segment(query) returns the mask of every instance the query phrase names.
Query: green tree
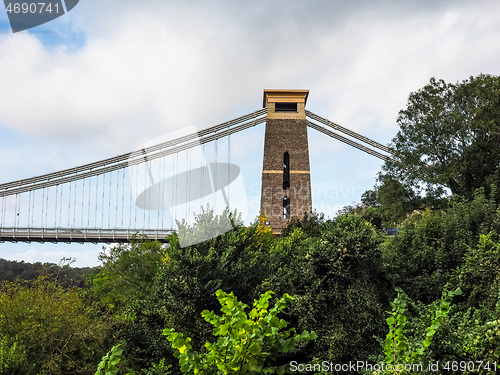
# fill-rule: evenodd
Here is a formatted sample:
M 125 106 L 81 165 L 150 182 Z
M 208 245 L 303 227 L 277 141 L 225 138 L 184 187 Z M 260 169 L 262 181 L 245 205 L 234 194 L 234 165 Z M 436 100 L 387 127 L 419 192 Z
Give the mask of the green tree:
M 76 374 L 92 374 L 97 360 L 105 351 L 109 326 L 105 318 L 97 315 L 92 307 L 88 305 L 81 291 L 76 288 L 65 289 L 59 284 L 45 278 L 40 278 L 30 283 L 20 281 L 11 283 L 5 282 L 0 285 L 0 336 L 9 338 L 10 342 L 16 342 L 25 352 L 28 363 L 34 365 L 38 373 L 55 375 L 71 373 Z
M 455 348 L 456 356 L 458 359 L 468 361 L 483 361 L 492 364 L 496 361 L 497 365 L 500 360 L 500 293 L 498 301 L 494 310 L 482 308 L 476 309 L 471 308 L 465 313 L 461 312 L 456 314 L 456 332 L 458 332 L 458 338 L 461 344 Z M 488 368 L 479 373 L 489 374 Z
M 98 258 L 102 265 L 95 273 L 91 275 L 90 280 L 92 290 L 100 301 L 112 310 L 116 308 L 120 311 L 137 302 L 149 298 L 153 288 L 154 282 L 154 278 L 159 268 L 164 252 L 163 246 L 157 241 L 142 240 L 139 237 L 129 244 L 126 244 L 110 247 L 100 253 Z
M 181 222 L 177 221 L 178 230 L 177 233 L 178 240 L 182 247 L 193 245 L 209 240 L 229 231 L 234 228 L 242 225 L 241 215 L 238 215 L 236 209 L 233 213 L 226 209 L 220 215 L 216 215 L 213 209 L 212 210 L 208 205 L 206 209 L 201 206 L 201 212 L 195 215 L 195 220 L 193 224 L 188 223 L 183 219 Z
M 500 77 L 483 74 L 454 84 L 432 78 L 429 83 L 421 89 L 410 94 L 406 109 L 400 111 L 397 121 L 401 129 L 391 143 L 396 152 L 398 163 L 386 162 L 384 169 L 408 186 L 417 187 L 421 183 L 426 182 L 428 194 L 442 195 L 443 189 L 434 184 L 446 185 L 454 194 L 469 195 L 477 188 L 484 187 L 487 193 L 491 183 L 498 183 L 500 160 Z
M 397 235 L 388 237 L 380 248 L 389 274 L 395 286 L 399 287 L 406 291 L 411 298 L 425 303 L 429 303 L 439 298 L 441 291 L 448 282 L 456 269 L 462 265 L 469 248 L 476 248 L 480 235 L 487 234 L 492 230 L 494 236 L 498 235 L 500 228 L 500 211 L 496 202 L 496 188 L 492 187 L 490 194 L 491 198 L 486 198 L 481 188 L 477 190 L 470 199 L 457 196 L 450 200 L 449 205 L 446 209 L 432 211 L 428 209 L 413 214 L 403 221 L 399 227 Z
M 101 306 L 103 312 L 109 311 L 113 314 L 111 320 L 116 339 L 123 344 L 121 348 L 126 354 L 123 365 L 135 369 L 146 368 L 160 356 L 167 346 L 160 334 L 164 324 L 164 320 L 158 312 L 158 306 L 151 301 L 154 293 L 155 278 L 159 270 L 165 255 L 165 247 L 158 242 L 137 238 L 130 243 L 112 247 L 102 251 L 98 256 L 103 265 L 90 277 L 91 287 Z
M 181 247 L 175 234 L 170 239 L 170 245 L 166 251 L 164 259 L 156 280 L 154 298 L 157 305 L 162 307 L 162 314 L 171 326 L 186 333 L 197 342 L 206 342 L 211 335 L 200 316 L 203 309 L 215 309 L 218 303 L 213 294 L 219 289 L 231 290 L 242 298 L 245 303 L 249 303 L 258 296 L 260 284 L 271 274 L 269 258 L 269 251 L 270 245 L 274 240 L 269 228 L 260 220 L 249 227 L 239 227 L 209 240 L 186 247 Z
M 309 236 L 319 236 L 319 231 L 320 225 L 325 222 L 324 214 L 316 211 L 309 213 L 305 211 L 301 219 L 294 217 L 289 220 L 286 227 L 282 229 L 281 237 L 285 237 L 293 233 L 295 229 L 300 228 L 303 232 Z
M 379 249 L 380 236 L 372 225 L 359 216 L 351 214 L 318 224 L 318 236 L 309 236 L 299 228 L 273 245 L 271 249 L 274 273 L 262 286 L 283 294 L 286 290 L 296 299 L 286 318 L 301 330 L 315 331 L 319 337 L 304 351 L 294 354 L 294 360 L 305 362 L 315 355 L 338 364 L 357 358 L 363 358 L 377 350 L 378 344 L 372 335 L 381 335 L 383 331 L 383 311 L 390 302 L 386 291 L 391 289 L 386 279 Z
M 484 207 L 488 205 L 483 197 L 472 202 L 455 203 L 451 211 L 431 214 L 426 218 L 422 218 L 421 229 L 425 228 L 426 237 L 422 237 L 422 233 L 417 234 L 415 243 L 427 242 L 426 247 L 430 245 L 429 239 L 434 237 L 436 249 L 426 253 L 432 261 L 427 262 L 422 258 L 411 259 L 404 257 L 407 269 L 411 269 L 413 264 L 427 264 L 417 272 L 422 276 L 414 279 L 407 273 L 405 287 L 413 294 L 418 294 L 420 300 L 427 300 L 429 295 L 434 296 L 439 285 L 436 281 L 439 274 L 441 282 L 449 281 L 464 293 L 457 297 L 448 319 L 444 320 L 435 335 L 423 362 L 455 363 L 455 370 L 465 374 L 474 373 L 467 370 L 463 364 L 472 361 L 482 361 L 486 367 L 489 360 L 490 370 L 483 368 L 479 373 L 491 373 L 495 361 L 500 360 L 500 247 L 498 242 L 493 240 L 493 232 L 479 236 L 479 242 L 475 245 L 469 245 L 477 240 L 468 232 L 458 233 L 454 238 L 450 236 L 453 228 L 458 229 L 460 224 L 464 230 L 470 227 L 471 220 L 465 213 L 477 215 L 476 209 L 479 202 L 484 215 Z M 428 315 L 431 310 L 419 301 L 414 302 L 402 295 L 397 302 L 400 309 L 406 301 L 412 310 L 407 315 L 409 324 L 404 329 L 414 337 L 424 337 L 426 327 L 432 324 L 433 317 Z M 456 258 L 455 266 L 449 264 L 453 244 L 465 247 L 461 258 Z M 443 233 L 428 230 L 440 222 L 446 224 L 442 227 Z M 457 221 L 451 227 L 450 213 L 456 209 Z M 400 344 L 394 337 L 392 354 L 399 358 L 400 356 L 394 348 Z M 449 244 L 445 247 L 440 244 L 439 236 L 443 236 Z M 420 249 L 414 246 L 410 251 L 423 255 Z M 404 337 L 400 341 L 409 345 L 411 340 Z M 480 222 L 487 223 L 483 218 Z
M 500 361 L 500 242 L 494 241 L 492 231 L 486 235 L 481 235 L 477 246 L 469 247 L 465 255 L 465 261 L 455 272 L 453 280 L 463 290 L 464 294 L 455 318 L 456 328 L 462 345 L 455 350 L 458 358 L 466 360 Z
M 477 246 L 468 248 L 465 255 L 465 260 L 462 266 L 458 269 L 454 276 L 454 280 L 462 289 L 467 299 L 465 308 L 481 308 L 487 311 L 494 311 L 498 300 L 498 294 L 500 290 L 500 243 L 496 242 L 492 240 L 493 233 L 491 232 L 486 235 L 481 235 Z
M 377 200 L 379 204 L 379 212 L 384 222 L 388 226 L 393 227 L 398 223 L 399 223 L 413 210 L 418 207 L 419 203 L 412 189 L 406 187 L 399 181 L 387 175 L 379 178 L 380 185 L 377 189 Z

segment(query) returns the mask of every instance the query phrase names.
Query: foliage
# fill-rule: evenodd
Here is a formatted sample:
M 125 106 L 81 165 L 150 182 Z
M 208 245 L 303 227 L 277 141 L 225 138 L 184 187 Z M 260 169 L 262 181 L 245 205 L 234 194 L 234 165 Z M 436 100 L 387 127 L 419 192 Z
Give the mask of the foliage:
M 33 365 L 28 362 L 25 350 L 23 349 L 15 342 L 9 346 L 8 339 L 5 335 L 0 342 L 0 375 L 29 375 L 35 373 L 35 369 Z
M 378 247 L 380 238 L 373 226 L 357 215 L 338 216 L 334 221 L 326 221 L 317 228 L 319 236 L 308 236 L 299 227 L 286 237 L 281 238 L 271 249 L 274 272 L 262 286 L 280 293 L 288 291 L 296 300 L 286 317 L 301 330 L 315 331 L 319 336 L 307 350 L 294 355 L 294 360 L 305 361 L 312 357 L 311 353 L 321 353 L 321 359 L 337 363 L 363 357 L 377 349 L 377 342 L 371 336 L 383 333 L 383 312 L 389 302 L 387 292 L 389 288 L 384 272 Z
M 38 278 L 35 282 L 29 283 L 20 281 L 12 283 L 3 282 L 0 286 L 0 336 L 9 338 L 25 350 L 27 361 L 35 366 L 38 372 L 56 375 L 68 373 L 77 374 L 90 374 L 95 366 L 95 356 L 104 352 L 103 348 L 106 340 L 108 325 L 102 317 L 95 315 L 84 296 L 76 288 L 66 289 L 56 282 L 43 278 Z
M 500 361 L 500 310 L 496 308 L 495 315 L 497 317 L 490 320 L 482 321 L 473 315 L 467 314 L 465 316 L 471 319 L 460 327 L 462 329 L 460 338 L 462 343 L 463 356 L 469 360 L 478 361 L 488 361 L 492 363 Z
M 257 296 L 259 286 L 270 273 L 269 248 L 274 239 L 269 229 L 261 218 L 248 228 L 236 226 L 227 232 L 206 241 L 183 247 L 176 233 L 168 238 L 169 244 L 163 248 L 160 261 L 156 262 L 154 276 L 150 277 L 151 291 L 138 298 L 119 314 L 116 337 L 122 342 L 127 365 L 135 370 L 145 368 L 162 359 L 171 349 L 161 332 L 165 326 L 185 333 L 201 344 L 211 337 L 210 330 L 201 316 L 203 309 L 215 309 L 219 305 L 214 295 L 215 291 L 222 288 L 231 290 L 243 296 L 244 302 L 250 301 Z M 207 221 L 212 216 L 217 222 L 220 218 L 207 211 L 197 229 L 214 227 Z M 165 365 L 176 364 L 170 361 L 174 356 L 167 356 Z
M 400 112 L 397 121 L 401 128 L 392 142 L 397 154 L 397 164 L 387 160 L 384 169 L 409 186 L 417 187 L 421 183 L 426 183 L 428 193 L 440 196 L 444 191 L 438 184 L 447 186 L 455 194 L 468 196 L 479 187 L 489 188 L 493 184 L 498 183 L 500 154 L 500 77 L 483 74 L 453 84 L 432 78 L 428 84 L 421 89 L 409 95 L 407 107 Z
M 115 315 L 115 319 L 116 339 L 121 343 L 125 354 L 123 364 L 128 368 L 138 371 L 142 369 L 151 367 L 162 358 L 169 349 L 168 344 L 161 334 L 162 330 L 166 323 L 165 308 L 163 304 L 154 300 L 154 296 L 150 296 L 149 300 L 143 301 L 136 301 L 132 304 L 124 311 Z
M 165 358 L 163 358 L 157 363 L 152 363 L 149 369 L 143 369 L 142 372 L 145 375 L 168 375 L 172 372 L 168 370 L 170 370 L 172 366 L 170 365 L 165 364 Z
M 406 187 L 399 181 L 389 176 L 379 176 L 379 181 L 380 185 L 377 190 L 377 201 L 379 204 L 379 212 L 383 220 L 388 227 L 393 227 L 404 219 L 410 212 L 419 207 L 419 203 L 412 189 Z
M 30 263 L 22 261 L 11 261 L 0 258 L 0 281 L 14 281 L 17 279 L 33 281 L 42 276 L 57 278 L 64 287 L 75 286 L 83 288 L 87 277 L 92 272 L 92 268 L 86 267 L 82 268 L 74 267 L 70 267 L 70 265 L 74 260 L 70 258 L 63 258 L 59 264 L 49 263 L 43 263 L 38 262 L 34 263 Z
M 378 203 L 371 200 L 372 199 L 370 196 L 370 200 L 364 200 L 362 195 L 362 201 L 356 204 L 347 205 L 337 212 L 337 216 L 344 216 L 352 214 L 358 215 L 378 229 L 382 229 L 382 218 L 380 212 L 380 207 L 378 207 Z M 377 194 L 373 191 L 369 190 L 370 191 L 364 192 L 367 194 Z M 368 202 L 371 202 L 375 205 L 369 205 Z
M 99 260 L 102 264 L 99 270 L 92 275 L 90 279 L 92 290 L 102 303 L 112 309 L 123 310 L 128 306 L 138 301 L 144 300 L 152 291 L 154 283 L 154 278 L 164 255 L 164 249 L 159 242 L 153 241 L 136 239 L 132 243 L 122 245 L 112 246 L 102 251 L 99 255 Z
M 450 311 L 451 302 L 454 296 L 462 294 L 461 290 L 458 288 L 454 291 L 444 291 L 439 306 L 430 306 L 428 310 L 431 320 L 422 337 L 414 337 L 411 339 L 406 336 L 406 326 L 407 318 L 406 313 L 407 297 L 402 290 L 399 290 L 396 298 L 391 304 L 392 309 L 386 321 L 389 327 L 389 331 L 383 344 L 384 363 L 392 365 L 393 372 L 403 374 L 408 372 L 404 369 L 404 365 L 422 364 L 436 333 L 443 323 Z M 381 373 L 390 373 L 382 371 Z
M 380 217 L 381 222 L 378 226 L 390 227 L 394 228 L 406 219 L 413 212 L 427 208 L 440 209 L 447 207 L 448 200 L 428 194 L 423 197 L 417 194 L 413 186 L 409 186 L 404 184 L 393 176 L 386 174 L 379 174 L 377 178 L 377 184 L 374 189 L 366 191 L 362 196 L 363 217 L 375 224 L 377 222 L 370 219 L 370 215 L 376 217 Z
M 293 233 L 295 229 L 299 228 L 305 233 L 310 236 L 315 236 L 319 234 L 318 229 L 325 221 L 324 214 L 316 211 L 309 213 L 305 211 L 302 218 L 300 219 L 293 217 L 288 221 L 287 226 L 283 229 L 281 233 L 281 237 L 285 237 Z
M 458 355 L 469 360 L 480 360 L 493 362 L 500 360 L 500 243 L 492 240 L 492 233 L 481 235 L 478 245 L 468 249 L 464 264 L 456 270 L 452 280 L 463 289 L 464 295 L 459 307 L 456 319 L 457 330 L 461 344 Z
M 496 201 L 496 189 L 492 188 L 491 198 L 487 199 L 481 189 L 477 190 L 472 199 L 456 197 L 450 201 L 449 206 L 445 209 L 435 211 L 428 209 L 421 212 L 416 212 L 409 216 L 399 227 L 397 235 L 388 237 L 381 248 L 384 260 L 395 286 L 399 287 L 408 292 L 411 298 L 427 303 L 437 299 L 456 268 L 462 265 L 468 249 L 475 247 L 481 234 L 486 234 L 492 230 L 493 236 L 497 236 L 500 222 L 500 213 Z
M 156 313 L 156 306 L 150 302 L 154 292 L 155 278 L 165 257 L 165 247 L 158 242 L 137 238 L 129 244 L 114 246 L 102 251 L 99 256 L 102 265 L 98 271 L 91 276 L 90 283 L 92 290 L 105 311 L 110 310 L 113 314 L 113 328 L 116 337 L 122 344 L 121 348 L 126 354 L 124 364 L 137 370 L 146 367 L 158 357 L 166 347 L 162 342 L 160 333 L 165 321 Z
M 259 221 L 247 228 L 236 228 L 213 239 L 187 247 L 182 248 L 175 235 L 170 238 L 170 246 L 166 251 L 164 260 L 156 279 L 154 299 L 157 306 L 161 307 L 161 312 L 171 327 L 184 332 L 198 342 L 206 342 L 210 336 L 210 332 L 204 328 L 204 321 L 200 317 L 203 308 L 214 310 L 218 305 L 217 300 L 213 297 L 216 290 L 221 289 L 232 290 L 235 294 L 243 296 L 245 302 L 250 302 L 258 296 L 258 287 L 264 279 L 270 275 L 269 249 L 270 243 L 274 240 L 267 227 L 262 225 Z
M 260 215 L 256 220 L 252 226 L 246 228 L 242 228 L 242 235 L 244 240 L 253 239 L 250 245 L 255 248 L 268 248 L 273 243 L 274 237 L 272 230 L 270 226 L 266 224 L 267 218 L 265 215 Z
M 498 295 L 500 288 L 500 243 L 492 241 L 492 231 L 486 235 L 481 235 L 477 246 L 468 248 L 465 257 L 465 263 L 454 273 L 454 280 L 464 291 L 467 299 L 464 303 L 464 309 L 475 308 L 481 308 L 487 310 L 494 311 L 498 300 Z
M 122 355 L 123 351 L 120 344 L 116 345 L 104 356 L 99 364 L 95 375 L 117 375 L 119 372 L 118 364 L 121 360 L 120 356 Z
M 227 209 L 224 210 L 221 215 L 216 215 L 213 209 L 212 210 L 209 205 L 207 208 L 201 208 L 201 213 L 195 215 L 194 220 L 194 224 L 188 224 L 184 218 L 181 222 L 177 221 L 178 232 L 177 233 L 179 242 L 182 247 L 193 245 L 209 240 L 229 231 L 235 227 L 241 226 L 242 224 L 241 216 L 238 215 L 236 211 L 231 212 Z
M 96 373 L 93 375 L 116 375 L 120 373 L 120 369 L 118 365 L 122 359 L 123 349 L 121 348 L 121 344 L 116 344 L 118 345 L 113 346 L 109 352 L 104 356 L 99 364 Z M 158 363 L 153 363 L 149 369 L 143 369 L 140 373 L 147 375 L 168 375 L 171 373 L 167 370 L 171 367 L 164 364 L 164 358 Z M 128 372 L 127 375 L 135 375 L 135 372 Z
M 222 316 L 218 316 L 212 311 L 204 310 L 202 315 L 205 320 L 214 326 L 213 335 L 218 336 L 216 343 L 207 342 L 204 346 L 206 350 L 200 353 L 193 350 L 190 338 L 172 329 L 163 331 L 175 350 L 175 355 L 179 360 L 181 371 L 188 374 L 255 374 L 285 374 L 286 365 L 276 366 L 275 363 L 278 353 L 292 351 L 296 345 L 316 338 L 316 333 L 305 331 L 301 334 L 295 334 L 295 328 L 286 329 L 288 323 L 277 316 L 293 299 L 286 293 L 270 309 L 269 300 L 273 293 L 269 291 L 261 295 L 259 299 L 254 301 L 253 308 L 247 315 L 245 311 L 249 306 L 237 300 L 233 293 L 228 294 L 219 289 L 216 294 L 221 306 Z

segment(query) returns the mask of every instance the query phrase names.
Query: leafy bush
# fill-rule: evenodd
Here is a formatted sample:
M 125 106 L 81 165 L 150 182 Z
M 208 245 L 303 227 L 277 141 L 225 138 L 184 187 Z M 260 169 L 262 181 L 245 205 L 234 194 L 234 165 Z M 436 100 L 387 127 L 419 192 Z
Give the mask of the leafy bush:
M 455 318 L 455 323 L 461 345 L 456 351 L 459 358 L 466 360 L 495 362 L 500 360 L 500 243 L 492 240 L 493 233 L 486 235 L 481 235 L 478 245 L 468 249 L 464 264 L 454 273 L 453 281 L 463 289 L 464 294 Z
M 8 339 L 5 335 L 0 342 L 0 375 L 26 375 L 35 374 L 35 369 L 33 365 L 27 359 L 26 352 L 15 342 L 9 346 Z
M 166 329 L 164 333 L 175 350 L 175 355 L 179 360 L 181 372 L 188 374 L 215 374 L 242 374 L 254 375 L 267 374 L 284 374 L 288 365 L 276 365 L 277 354 L 291 351 L 299 344 L 316 338 L 316 333 L 305 331 L 297 335 L 294 328 L 286 329 L 288 323 L 277 316 L 294 299 L 286 294 L 275 302 L 273 307 L 269 308 L 269 300 L 273 292 L 269 291 L 261 295 L 259 299 L 254 301 L 253 308 L 247 315 L 247 305 L 237 300 L 233 293 L 229 294 L 219 290 L 215 293 L 222 307 L 223 316 L 218 316 L 212 311 L 205 310 L 201 313 L 205 320 L 214 326 L 213 335 L 218 336 L 217 341 L 213 343 L 209 342 L 205 343 L 203 352 L 199 353 L 192 348 L 191 339 L 172 329 Z
M 99 364 L 95 375 L 117 375 L 119 372 L 118 364 L 121 359 L 120 357 L 124 351 L 120 348 L 121 344 L 116 345 L 104 356 Z
M 95 375 L 118 375 L 120 372 L 119 364 L 122 359 L 123 349 L 121 348 L 121 344 L 116 344 L 118 345 L 113 346 L 109 352 L 103 357 L 97 368 Z M 164 364 L 165 360 L 163 359 L 158 363 L 153 363 L 149 369 L 144 369 L 140 372 L 145 375 L 168 375 L 171 373 L 168 370 L 171 366 Z M 127 375 L 135 375 L 135 372 L 128 372 Z
M 431 363 L 433 357 L 429 354 L 430 347 L 437 332 L 449 314 L 451 302 L 454 296 L 462 294 L 461 290 L 458 288 L 454 291 L 444 291 L 439 304 L 435 303 L 427 307 L 426 312 L 430 319 L 428 325 L 419 334 L 408 338 L 407 319 L 406 313 L 408 298 L 402 290 L 399 290 L 396 298 L 391 304 L 392 309 L 386 321 L 389 327 L 389 331 L 385 339 L 383 346 L 384 359 L 376 363 L 384 363 L 390 366 L 391 371 L 377 371 L 376 374 L 381 374 L 396 373 L 403 374 L 410 373 L 405 369 L 405 365 L 421 365 L 425 363 Z M 425 317 L 418 317 L 420 327 L 425 320 Z M 427 369 L 422 368 L 423 372 Z
M 466 300 L 463 305 L 463 311 L 472 308 L 479 308 L 490 311 L 494 311 L 498 300 L 498 295 L 500 288 L 500 242 L 493 242 L 491 231 L 489 234 L 480 236 L 479 243 L 474 247 L 469 247 L 465 255 L 465 260 L 463 264 L 455 273 L 453 278 L 457 284 L 463 289 Z

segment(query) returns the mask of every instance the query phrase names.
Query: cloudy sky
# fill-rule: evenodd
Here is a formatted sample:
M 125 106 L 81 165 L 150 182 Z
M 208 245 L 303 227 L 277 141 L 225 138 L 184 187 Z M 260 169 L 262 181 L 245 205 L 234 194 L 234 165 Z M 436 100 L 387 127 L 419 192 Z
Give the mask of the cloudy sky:
M 404 108 L 409 93 L 419 89 L 433 76 L 453 83 L 481 73 L 500 74 L 500 2 L 496 0 L 457 1 L 413 0 L 348 1 L 326 0 L 254 0 L 250 1 L 220 0 L 163 1 L 157 0 L 80 0 L 79 4 L 67 14 L 51 22 L 26 31 L 12 33 L 5 9 L 0 8 L 0 183 L 29 177 L 102 159 L 133 150 L 141 144 L 169 132 L 188 127 L 203 129 L 261 108 L 263 88 L 310 89 L 307 109 L 386 145 L 397 133 L 396 118 L 398 111 Z M 359 201 L 361 194 L 374 185 L 381 161 L 311 130 L 309 134 L 313 205 L 331 217 L 344 205 Z M 23 244 L 1 243 L 0 257 L 27 261 L 56 262 L 63 256 L 75 257 L 79 266 L 96 265 L 101 245 Z M 234 163 L 253 166 L 242 170 L 251 207 L 258 201 L 262 157 L 263 127 L 231 139 Z

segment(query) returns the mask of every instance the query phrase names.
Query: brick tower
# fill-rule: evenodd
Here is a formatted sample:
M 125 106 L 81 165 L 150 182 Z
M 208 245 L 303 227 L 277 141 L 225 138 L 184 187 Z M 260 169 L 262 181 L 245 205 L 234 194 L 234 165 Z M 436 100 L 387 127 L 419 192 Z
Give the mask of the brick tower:
M 305 107 L 309 90 L 264 90 L 263 106 L 268 108 L 266 123 L 263 164 L 261 203 L 261 213 L 266 216 L 274 234 L 280 234 L 282 229 L 286 226 L 289 219 L 293 217 L 302 218 L 304 212 L 312 212 L 312 206 L 307 131 L 307 122 L 305 114 Z

